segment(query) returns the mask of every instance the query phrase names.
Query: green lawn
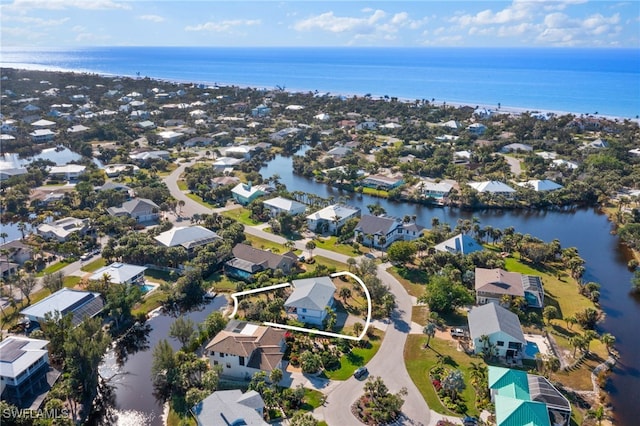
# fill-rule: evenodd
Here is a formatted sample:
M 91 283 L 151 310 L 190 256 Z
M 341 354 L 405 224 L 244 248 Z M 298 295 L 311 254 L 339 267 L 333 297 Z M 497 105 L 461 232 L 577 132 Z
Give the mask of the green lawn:
M 410 296 L 419 297 L 423 296 L 426 283 L 428 278 L 426 272 L 416 269 L 393 266 L 387 270 L 390 273 L 398 280 L 409 294 Z
M 315 265 L 320 264 L 324 265 L 328 267 L 335 267 L 337 272 L 338 271 L 343 271 L 348 270 L 348 265 L 344 263 L 331 259 L 321 256 L 314 255 L 313 257 L 315 260 Z M 307 265 L 307 268 L 312 267 L 314 266 L 312 265 Z
M 69 265 L 72 262 L 69 262 L 65 260 L 62 260 L 58 262 L 51 265 L 50 265 L 43 270 L 37 273 L 35 277 L 41 277 L 47 274 L 50 274 L 58 271 Z
M 63 279 L 63 283 L 64 287 L 71 288 L 72 288 L 76 286 L 80 283 L 81 279 L 81 277 L 77 276 L 65 276 Z
M 178 181 L 177 179 L 177 184 L 178 188 L 182 191 L 188 191 L 188 187 L 186 181 L 179 179 Z
M 321 399 L 325 396 L 320 392 L 316 390 L 310 389 L 305 388 L 304 402 L 301 407 L 301 411 L 311 411 L 316 408 L 320 407 L 321 403 Z
M 253 247 L 258 248 L 264 250 L 269 249 L 275 253 L 284 253 L 286 250 L 283 245 L 276 242 L 258 237 L 253 235 L 245 234 L 246 240 L 250 242 Z
M 333 236 L 329 237 L 323 237 L 318 239 L 314 239 L 314 244 L 315 242 L 317 248 L 325 249 L 348 256 L 358 256 L 363 253 L 362 249 L 364 248 L 366 250 L 363 252 L 370 252 L 366 247 L 361 246 L 360 250 L 356 250 L 349 244 L 342 244 L 338 243 L 337 237 Z
M 365 348 L 353 348 L 350 354 L 343 355 L 340 360 L 340 368 L 332 371 L 323 371 L 326 377 L 333 380 L 345 380 L 351 377 L 354 371 L 359 367 L 367 364 L 377 352 L 383 340 L 384 333 L 379 330 L 373 330 L 374 336 L 370 341 L 370 346 Z
M 146 269 L 145 272 L 145 279 L 158 283 L 171 283 L 175 282 L 178 278 L 172 278 L 169 272 L 153 269 Z
M 213 287 L 214 291 L 219 292 L 235 292 L 237 288 L 238 281 L 233 280 L 221 273 L 214 273 L 208 277 L 205 281 L 208 287 Z
M 131 312 L 135 315 L 142 313 L 146 314 L 151 311 L 161 306 L 163 302 L 167 299 L 167 295 L 163 290 L 157 289 L 149 294 L 148 296 L 143 298 L 143 301 L 136 306 Z
M 421 335 L 409 335 L 404 350 L 404 356 L 408 373 L 430 408 L 441 414 L 452 415 L 459 415 L 448 410 L 442 405 L 432 384 L 429 377 L 429 371 L 438 363 L 438 353 L 445 357 L 445 367 L 461 370 L 465 379 L 466 387 L 462 394 L 462 398 L 466 402 L 467 410 L 466 414 L 477 417 L 479 412 L 475 405 L 475 392 L 469 381 L 469 362 L 482 362 L 481 358 L 473 358 L 457 350 L 453 342 L 432 338 L 430 342 L 430 348 L 422 349 L 428 337 Z
M 107 264 L 104 258 L 100 258 L 82 266 L 80 270 L 87 272 L 94 272 Z
M 232 218 L 245 225 L 252 226 L 257 225 L 261 223 L 250 218 L 251 213 L 248 209 L 240 207 L 240 208 L 225 211 L 221 213 L 225 216 Z
M 388 198 L 389 195 L 387 190 L 379 190 L 375 188 L 363 187 L 362 188 L 362 193 L 382 198 Z

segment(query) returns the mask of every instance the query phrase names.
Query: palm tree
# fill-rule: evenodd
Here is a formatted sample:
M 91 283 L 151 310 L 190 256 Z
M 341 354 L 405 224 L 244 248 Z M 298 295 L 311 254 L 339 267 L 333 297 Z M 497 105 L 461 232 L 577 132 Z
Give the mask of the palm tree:
M 478 386 L 486 377 L 487 371 L 487 367 L 480 363 L 470 362 L 470 378 L 471 382 L 474 386 Z
M 431 338 L 435 335 L 436 329 L 436 327 L 434 323 L 428 322 L 423 329 L 423 333 L 427 335 L 428 339 L 425 345 L 425 347 L 429 347 L 430 342 Z
M 357 323 L 354 323 L 353 328 L 354 334 L 359 337 L 364 329 L 364 328 L 363 324 L 359 322 L 355 322 Z
M 316 247 L 316 245 L 314 241 L 310 240 L 305 244 L 305 248 L 309 253 L 310 260 L 313 256 L 313 251 Z
M 355 270 L 357 262 L 355 258 L 351 257 L 347 259 L 347 263 L 349 271 L 349 272 L 353 272 Z
M 609 333 L 605 333 L 601 335 L 600 340 L 606 347 L 609 352 L 610 352 L 616 341 L 616 337 Z
M 385 236 L 383 235 L 378 238 L 378 244 L 380 248 L 381 253 L 382 253 L 386 244 L 387 240 Z
M 348 303 L 345 301 L 352 296 L 351 290 L 347 287 L 341 287 L 338 293 L 340 298 L 343 300 L 344 304 Z

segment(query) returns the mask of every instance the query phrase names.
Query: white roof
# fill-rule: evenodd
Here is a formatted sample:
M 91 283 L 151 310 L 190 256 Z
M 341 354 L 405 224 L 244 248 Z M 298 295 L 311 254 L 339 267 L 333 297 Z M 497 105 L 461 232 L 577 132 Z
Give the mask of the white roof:
M 49 129 L 37 129 L 30 133 L 31 136 L 38 136 L 55 135 L 55 132 L 54 132 Z
M 400 124 L 396 123 L 387 123 L 385 124 L 380 126 L 381 128 L 390 129 L 397 129 L 402 127 Z
M 298 105 L 289 105 L 284 109 L 289 110 L 300 110 L 304 109 L 304 106 Z
M 43 119 L 39 120 L 38 120 L 32 123 L 32 126 L 41 127 L 51 126 L 56 124 L 55 122 Z
M 232 193 L 236 194 L 239 196 L 250 198 L 249 197 L 258 192 L 265 193 L 265 187 L 262 185 L 256 185 L 252 186 L 248 184 L 240 183 L 232 189 Z
M 82 315 L 78 318 L 75 314 L 81 311 L 83 306 L 88 305 L 92 300 L 101 298 L 101 294 L 96 292 L 95 293 L 67 288 L 62 289 L 50 295 L 38 302 L 28 307 L 21 311 L 21 315 L 37 318 L 44 318 L 45 314 L 57 311 L 63 316 L 70 312 L 74 312 L 74 323 L 77 324 L 82 321 Z M 96 314 L 92 311 L 88 313 L 91 317 Z
M 552 164 L 558 167 L 560 166 L 564 166 L 570 169 L 577 169 L 579 165 L 575 163 L 567 160 L 561 159 L 556 159 L 552 161 Z
M 83 172 L 86 168 L 87 167 L 83 165 L 73 164 L 66 164 L 68 165 L 60 166 L 52 166 L 49 171 L 50 174 L 60 174 L 75 173 L 79 173 Z
M 183 246 L 187 248 L 198 245 L 202 245 L 220 238 L 216 233 L 202 226 L 186 226 L 184 227 L 176 227 L 169 230 L 158 235 L 154 239 L 166 247 Z
M 325 121 L 330 119 L 330 115 L 326 113 L 321 113 L 314 116 L 314 118 L 318 120 Z
M 7 336 L 0 344 L 0 376 L 4 377 L 15 378 L 48 353 L 46 346 L 49 342 L 46 340 L 33 339 L 24 337 L 12 336 Z
M 143 266 L 134 265 L 116 262 L 95 271 L 95 273 L 91 276 L 90 280 L 102 280 L 103 275 L 106 274 L 110 276 L 110 281 L 113 283 L 117 283 L 121 284 L 127 282 L 134 277 L 144 272 L 147 268 Z
M 520 187 L 530 187 L 536 191 L 550 191 L 559 189 L 564 187 L 551 180 L 529 180 L 529 181 L 517 183 Z
M 277 197 L 272 199 L 264 201 L 263 204 L 283 210 L 288 211 L 295 211 L 301 209 L 305 209 L 306 207 L 305 205 L 296 201 L 288 199 L 281 197 Z
M 334 204 L 318 211 L 307 216 L 306 219 L 311 220 L 318 220 L 322 219 L 332 221 L 336 216 L 340 219 L 347 217 L 350 217 L 358 213 L 358 210 L 342 205 Z
M 434 182 L 426 180 L 422 180 L 421 183 L 423 191 L 428 191 L 448 193 L 453 187 L 453 184 L 443 181 L 438 182 Z
M 468 184 L 479 192 L 490 192 L 494 193 L 515 192 L 515 190 L 506 184 L 502 182 L 498 181 L 485 181 L 481 182 L 472 182 Z
M 180 137 L 184 135 L 183 133 L 171 131 L 164 131 L 156 133 L 159 134 L 157 135 L 164 139 L 169 139 L 171 138 Z
M 66 238 L 70 234 L 76 231 L 83 229 L 85 225 L 85 221 L 84 220 L 72 217 L 67 217 L 50 223 L 46 223 L 40 224 L 37 228 L 38 232 L 43 233 L 52 233 L 61 238 Z

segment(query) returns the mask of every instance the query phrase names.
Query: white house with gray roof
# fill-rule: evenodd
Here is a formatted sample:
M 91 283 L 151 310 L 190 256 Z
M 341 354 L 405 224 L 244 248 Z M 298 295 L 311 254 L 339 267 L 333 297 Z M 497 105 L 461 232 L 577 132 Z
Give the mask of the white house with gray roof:
M 488 303 L 481 306 L 477 306 L 471 309 L 468 315 L 469 330 L 475 353 L 480 353 L 487 350 L 487 344 L 495 349 L 495 355 L 502 358 L 520 358 L 526 345 L 526 342 L 518 316 L 510 311 L 495 303 Z
M 324 232 L 336 232 L 336 230 L 340 228 L 351 218 L 359 217 L 361 213 L 360 209 L 339 204 L 335 204 L 326 207 L 309 215 L 306 217 L 308 228 L 312 231 L 321 233 Z
M 123 263 L 115 262 L 109 265 L 100 268 L 91 276 L 90 280 L 101 281 L 106 273 L 109 277 L 109 282 L 117 284 L 142 284 L 144 281 L 144 273 L 147 267 Z
M 334 302 L 334 295 L 336 288 L 329 276 L 319 277 L 291 281 L 294 288 L 293 293 L 289 296 L 284 305 L 288 314 L 295 315 L 298 320 L 304 323 L 318 325 L 322 325 L 327 313 L 326 307 L 332 309 Z
M 263 204 L 270 212 L 270 216 L 275 217 L 282 213 L 287 213 L 291 215 L 296 215 L 304 213 L 306 210 L 306 205 L 299 202 L 281 197 L 277 197 L 264 201 Z
M 107 212 L 113 216 L 127 216 L 135 219 L 138 223 L 158 220 L 160 207 L 150 199 L 138 198 L 124 202 L 120 207 L 108 207 Z
M 232 390 L 216 391 L 194 406 L 191 410 L 199 426 L 239 425 L 254 426 L 264 426 L 269 425 L 263 419 L 265 403 L 259 393 L 254 390 L 250 390 L 243 394 L 239 389 Z
M 19 313 L 31 321 L 40 323 L 44 320 L 47 313 L 53 314 L 56 310 L 62 316 L 69 314 L 73 314 L 72 325 L 76 326 L 82 322 L 85 317 L 92 318 L 102 311 L 104 303 L 100 293 L 83 291 L 67 288 L 63 288 L 21 311 Z
M 516 191 L 505 183 L 498 181 L 484 181 L 482 182 L 470 182 L 469 185 L 474 189 L 480 193 L 489 193 L 497 195 L 501 195 L 507 197 L 512 197 Z
M 46 375 L 49 370 L 47 340 L 34 339 L 15 336 L 7 336 L 0 344 L 0 397 L 4 400 L 15 404 L 20 408 L 28 408 L 36 397 L 49 389 Z
M 181 246 L 188 250 L 192 250 L 193 248 L 208 244 L 216 240 L 221 238 L 218 234 L 202 226 L 187 226 L 183 227 L 175 227 L 158 235 L 154 239 L 160 244 L 166 247 L 172 247 Z
M 394 242 L 400 240 L 413 240 L 419 238 L 422 234 L 425 228 L 413 222 L 404 222 L 399 219 L 391 217 L 383 216 L 363 215 L 359 222 L 354 229 L 354 235 L 356 239 L 366 245 L 385 248 Z

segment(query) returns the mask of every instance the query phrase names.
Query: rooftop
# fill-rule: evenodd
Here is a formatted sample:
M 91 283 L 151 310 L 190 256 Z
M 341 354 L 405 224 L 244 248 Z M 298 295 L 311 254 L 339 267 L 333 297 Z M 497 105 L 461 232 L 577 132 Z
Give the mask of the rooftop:
M 13 378 L 17 377 L 37 361 L 48 353 L 46 346 L 49 342 L 46 340 L 33 339 L 24 337 L 13 336 L 9 336 L 0 342 L 0 376 Z
M 202 226 L 188 226 L 184 227 L 176 227 L 162 233 L 153 238 L 166 247 L 170 247 L 181 246 L 187 249 L 209 243 L 222 238 L 214 232 Z
M 21 315 L 35 318 L 39 321 L 43 319 L 48 312 L 52 314 L 57 311 L 63 316 L 69 313 L 73 313 L 72 323 L 75 326 L 81 323 L 85 316 L 92 317 L 96 315 L 102 310 L 104 303 L 101 297 L 100 293 L 95 293 L 67 288 L 63 288 L 21 311 Z
M 319 311 L 323 311 L 329 304 L 334 295 L 336 288 L 329 276 L 319 277 L 292 281 L 294 291 L 285 302 L 285 307 L 295 307 L 301 309 L 310 309 Z
M 471 309 L 468 315 L 469 328 L 472 339 L 477 339 L 484 335 L 490 335 L 497 332 L 501 332 L 505 333 L 525 345 L 526 342 L 518 316 L 510 311 L 495 303 L 487 303 L 487 304 L 475 307 Z
M 110 277 L 110 282 L 119 284 L 126 283 L 133 278 L 144 272 L 148 267 L 115 262 L 109 265 L 99 268 L 89 279 L 98 281 L 102 279 L 105 273 Z

